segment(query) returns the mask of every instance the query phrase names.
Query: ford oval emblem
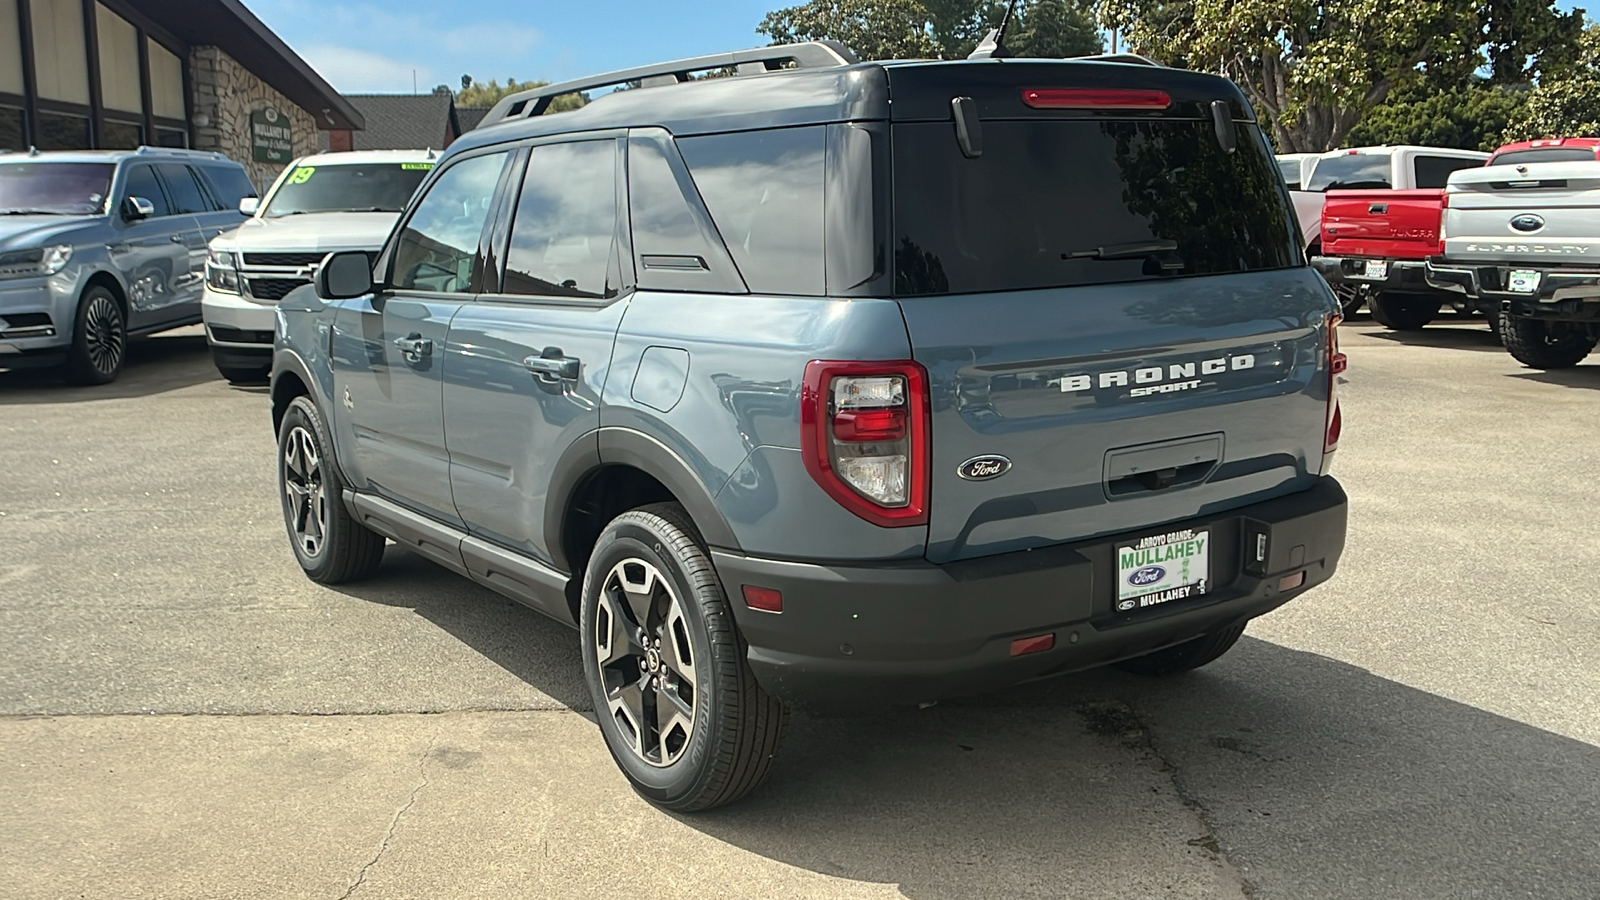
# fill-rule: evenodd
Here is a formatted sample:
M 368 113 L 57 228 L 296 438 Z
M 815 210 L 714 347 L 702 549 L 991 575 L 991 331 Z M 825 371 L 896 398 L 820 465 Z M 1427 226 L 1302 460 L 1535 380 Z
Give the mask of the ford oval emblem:
M 1519 232 L 1528 233 L 1538 231 L 1544 227 L 1545 221 L 1541 216 L 1534 214 L 1523 214 L 1513 217 L 1510 221 L 1511 228 Z
M 1136 570 L 1128 576 L 1127 581 L 1132 586 L 1138 587 L 1154 584 L 1162 580 L 1166 574 L 1165 569 L 1158 565 L 1149 565 Z
M 962 479 L 972 481 L 984 481 L 999 477 L 1010 470 L 1012 463 L 1008 458 L 1000 455 L 985 455 L 972 458 L 962 463 L 957 469 L 957 473 Z

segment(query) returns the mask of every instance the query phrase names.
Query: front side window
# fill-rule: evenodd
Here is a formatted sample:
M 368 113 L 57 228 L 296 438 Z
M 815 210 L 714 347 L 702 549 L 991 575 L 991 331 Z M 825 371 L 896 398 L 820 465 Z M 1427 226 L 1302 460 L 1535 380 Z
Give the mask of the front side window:
M 615 296 L 617 286 L 609 281 L 617 219 L 615 140 L 602 140 L 540 146 L 532 150 L 517 204 L 507 254 L 503 293 L 600 299 Z
M 395 163 L 301 165 L 287 173 L 265 205 L 263 217 L 270 218 L 307 213 L 334 212 L 401 212 L 434 164 L 426 162 Z
M 179 164 L 163 164 L 158 167 L 172 197 L 174 211 L 180 213 L 197 213 L 210 211 L 210 206 L 187 166 Z
M 139 165 L 128 168 L 122 198 L 136 197 L 149 201 L 154 207 L 153 217 L 162 217 L 172 214 L 165 195 L 158 181 L 153 167 L 146 165 Z
M 19 162 L 0 165 L 0 215 L 49 214 L 94 214 L 103 211 L 114 168 L 111 164 L 97 163 Z
M 473 265 L 506 155 L 505 151 L 460 160 L 443 173 L 420 200 L 397 240 L 390 284 L 392 288 L 444 293 L 464 293 L 471 290 Z

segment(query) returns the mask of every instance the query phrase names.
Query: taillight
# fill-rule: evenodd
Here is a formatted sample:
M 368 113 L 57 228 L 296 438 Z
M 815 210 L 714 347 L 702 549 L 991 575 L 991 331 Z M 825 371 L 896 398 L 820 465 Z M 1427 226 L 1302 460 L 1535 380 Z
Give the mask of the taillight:
M 1337 449 L 1342 429 L 1342 416 L 1337 393 L 1338 376 L 1346 371 L 1348 366 L 1348 358 L 1339 350 L 1338 327 L 1343 318 L 1338 315 L 1331 315 L 1328 321 L 1328 357 L 1329 379 L 1324 454 L 1324 475 L 1327 466 L 1326 454 L 1330 454 Z
M 1170 95 L 1163 91 L 1132 89 L 1098 89 L 1073 88 L 1069 89 L 1025 89 L 1021 92 L 1024 103 L 1032 108 L 1049 109 L 1167 109 L 1171 104 Z
M 801 423 L 802 450 L 808 472 L 830 496 L 854 514 L 877 525 L 891 527 L 926 524 L 929 487 L 929 406 L 926 371 L 914 361 L 874 362 L 811 361 L 806 367 L 802 392 Z

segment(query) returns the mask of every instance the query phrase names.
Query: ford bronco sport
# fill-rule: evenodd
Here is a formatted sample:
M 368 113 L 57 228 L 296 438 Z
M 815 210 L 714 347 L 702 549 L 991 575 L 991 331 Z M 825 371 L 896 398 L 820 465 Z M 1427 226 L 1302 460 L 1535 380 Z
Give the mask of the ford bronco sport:
M 1327 472 L 1339 435 L 1337 302 L 1298 246 L 1285 188 L 1247 100 L 1223 78 L 1133 62 L 1017 60 L 861 63 L 838 44 L 813 43 L 721 54 L 561 84 L 509 97 L 439 159 L 379 256 L 331 254 L 308 288 L 279 303 L 271 392 L 283 507 L 294 554 L 311 579 L 330 584 L 372 575 L 388 540 L 576 627 L 600 730 L 615 760 L 642 795 L 669 809 L 700 810 L 740 797 L 769 772 L 790 709 L 931 701 L 1113 662 L 1148 675 L 1182 672 L 1216 659 L 1260 616 L 1330 578 L 1345 544 L 1346 494 Z M 629 83 L 576 111 L 544 115 L 553 96 Z

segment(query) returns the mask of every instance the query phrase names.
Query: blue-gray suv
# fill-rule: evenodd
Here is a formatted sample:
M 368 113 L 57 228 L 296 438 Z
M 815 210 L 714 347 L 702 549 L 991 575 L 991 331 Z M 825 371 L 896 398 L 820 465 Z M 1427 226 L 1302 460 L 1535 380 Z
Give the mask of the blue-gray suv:
M 131 151 L 28 152 L 0 154 L 0 369 L 64 365 L 69 381 L 96 385 L 114 380 L 121 371 L 129 338 L 200 322 L 208 241 L 240 224 L 239 200 L 256 192 L 242 166 L 220 154 L 146 147 Z
M 388 540 L 577 628 L 599 728 L 615 760 L 641 794 L 668 809 L 701 810 L 738 798 L 768 774 L 792 706 L 831 710 L 931 701 L 1109 663 L 1152 676 L 1186 671 L 1220 657 L 1255 618 L 1331 578 L 1345 544 L 1346 494 L 1328 472 L 1339 436 L 1337 302 L 1302 253 L 1289 200 L 1249 102 L 1225 79 L 1122 59 L 859 62 L 840 45 L 815 43 L 730 53 L 611 74 L 510 96 L 440 158 L 379 254 L 330 254 L 315 279 L 279 304 L 271 388 L 281 500 L 295 556 L 312 580 L 333 584 L 373 574 Z M 575 111 L 544 115 L 557 95 L 626 84 Z

